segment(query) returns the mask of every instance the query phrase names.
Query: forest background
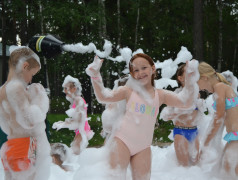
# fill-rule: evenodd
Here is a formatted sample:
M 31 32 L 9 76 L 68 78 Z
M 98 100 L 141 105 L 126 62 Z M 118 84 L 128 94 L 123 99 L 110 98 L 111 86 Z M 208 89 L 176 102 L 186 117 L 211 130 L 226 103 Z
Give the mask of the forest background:
M 154 61 L 163 61 L 170 58 L 175 59 L 182 46 L 186 46 L 196 60 L 208 62 L 219 72 L 230 70 L 237 76 L 238 74 L 238 0 L 1 0 L 0 6 L 2 23 L 0 25 L 1 33 L 0 42 L 2 43 L 1 70 L 1 85 L 6 81 L 7 73 L 7 64 L 8 58 L 6 53 L 7 45 L 26 45 L 34 35 L 42 35 L 51 34 L 67 44 L 72 44 L 82 42 L 85 46 L 92 42 L 102 51 L 105 38 L 113 43 L 112 57 L 119 55 L 118 48 L 128 47 L 133 51 L 141 48 L 144 52 L 152 57 Z M 66 75 L 70 75 L 79 79 L 83 88 L 82 94 L 88 104 L 88 114 L 100 114 L 105 106 L 98 104 L 92 90 L 90 79 L 85 72 L 87 65 L 93 61 L 94 54 L 80 54 L 69 52 L 65 52 L 52 59 L 45 59 L 41 57 L 43 66 L 42 71 L 34 78 L 34 82 L 40 82 L 46 87 L 50 88 L 50 94 L 51 104 L 50 113 L 61 114 L 65 112 L 69 106 L 62 91 L 62 84 Z M 123 75 L 122 70 L 125 68 L 126 62 L 114 62 L 106 59 L 101 70 L 105 81 L 104 83 L 106 87 L 112 88 L 116 79 Z

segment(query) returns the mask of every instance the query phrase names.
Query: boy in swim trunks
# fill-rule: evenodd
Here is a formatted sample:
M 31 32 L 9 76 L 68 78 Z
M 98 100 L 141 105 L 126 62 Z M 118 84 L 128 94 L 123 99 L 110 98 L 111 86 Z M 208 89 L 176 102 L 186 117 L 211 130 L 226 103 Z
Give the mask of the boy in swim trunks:
M 50 153 L 50 147 L 45 130 L 46 126 L 45 125 L 46 114 L 49 107 L 49 100 L 45 91 L 45 90 L 41 84 L 30 84 L 34 75 L 39 72 L 41 66 L 39 57 L 29 48 L 24 46 L 20 47 L 15 46 L 11 46 L 10 49 L 9 68 L 9 72 L 7 80 L 0 90 L 0 125 L 2 129 L 7 135 L 8 141 L 4 143 L 1 149 L 1 158 L 5 171 L 5 179 L 10 180 L 37 180 L 48 179 L 50 172 L 50 164 L 51 160 Z

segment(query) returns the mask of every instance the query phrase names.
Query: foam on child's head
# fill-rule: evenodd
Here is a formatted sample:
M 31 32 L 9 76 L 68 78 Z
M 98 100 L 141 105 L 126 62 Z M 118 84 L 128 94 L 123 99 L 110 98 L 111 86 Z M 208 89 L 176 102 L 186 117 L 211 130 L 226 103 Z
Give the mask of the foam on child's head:
M 63 84 L 62 85 L 63 88 L 66 87 L 67 84 L 69 83 L 73 83 L 77 90 L 77 92 L 76 90 L 77 95 L 81 95 L 81 93 L 82 89 L 81 84 L 78 79 L 73 77 L 69 75 L 67 75 L 64 80 Z
M 51 146 L 51 153 L 50 151 L 51 156 L 54 155 L 59 155 L 60 158 L 63 163 L 66 159 L 67 157 L 67 146 L 65 144 L 59 143 L 52 143 Z
M 37 54 L 34 53 L 29 47 L 25 46 L 19 46 L 11 45 L 9 49 L 10 52 L 9 67 L 13 67 L 17 69 L 16 70 L 20 71 L 20 68 L 22 64 L 26 61 L 29 61 L 30 64 L 30 59 L 34 59 L 36 61 L 40 68 L 41 68 L 41 65 L 40 60 Z M 29 65 L 32 66 L 32 64 Z

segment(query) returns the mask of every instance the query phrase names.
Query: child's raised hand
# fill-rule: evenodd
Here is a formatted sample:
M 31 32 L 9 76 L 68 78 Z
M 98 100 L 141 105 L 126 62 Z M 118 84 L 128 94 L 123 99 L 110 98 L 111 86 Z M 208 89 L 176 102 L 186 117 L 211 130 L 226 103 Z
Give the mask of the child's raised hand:
M 99 77 L 100 75 L 100 69 L 102 65 L 103 61 L 103 59 L 101 59 L 97 56 L 95 56 L 94 59 L 93 63 L 89 64 L 87 68 L 86 69 L 86 73 L 91 77 Z
M 186 71 L 185 82 L 185 84 L 190 82 L 193 83 L 197 82 L 199 78 L 198 67 L 199 64 L 198 61 L 193 59 L 194 60 L 188 61 L 186 63 L 186 68 L 185 66 Z
M 57 130 L 57 131 L 62 128 L 64 127 L 64 122 L 62 121 L 57 121 L 59 122 L 55 122 L 52 126 L 52 128 Z

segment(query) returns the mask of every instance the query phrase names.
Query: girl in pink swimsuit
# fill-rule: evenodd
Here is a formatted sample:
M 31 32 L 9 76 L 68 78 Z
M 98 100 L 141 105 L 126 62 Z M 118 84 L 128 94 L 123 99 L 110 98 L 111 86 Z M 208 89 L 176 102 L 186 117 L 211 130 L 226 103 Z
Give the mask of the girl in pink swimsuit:
M 156 75 L 156 69 L 152 58 L 145 54 L 139 53 L 132 57 L 129 63 L 129 68 L 131 76 L 126 85 L 110 92 L 106 91 L 103 85 L 101 76 L 99 71 L 103 61 L 96 57 L 95 58 L 93 63 L 88 66 L 86 73 L 91 77 L 94 91 L 99 102 L 104 103 L 115 102 L 125 100 L 126 102 L 125 112 L 121 119 L 120 125 L 114 136 L 112 143 L 110 157 L 110 164 L 113 169 L 120 168 L 124 173 L 124 177 L 120 177 L 125 179 L 125 173 L 129 164 L 131 165 L 132 175 L 133 179 L 150 180 L 151 162 L 151 146 L 155 124 L 159 110 L 159 107 L 163 104 L 183 108 L 187 108 L 193 105 L 195 95 L 199 88 L 195 88 L 194 83 L 186 83 L 185 87 L 187 96 L 185 97 L 180 97 L 180 95 L 174 93 L 163 89 L 155 89 L 154 84 L 154 79 Z M 197 82 L 198 76 L 194 78 L 193 74 L 198 74 L 197 69 L 197 60 L 192 62 L 196 68 L 186 68 L 190 70 L 186 74 L 186 81 L 190 81 L 193 79 Z
M 94 133 L 91 129 L 89 123 L 88 124 L 87 111 L 87 106 L 86 102 L 81 96 L 81 84 L 78 80 L 78 79 L 74 78 L 69 75 L 66 77 L 62 86 L 64 89 L 63 91 L 66 95 L 66 99 L 71 102 L 70 109 L 66 111 L 66 113 L 69 117 L 64 122 L 62 121 L 57 122 L 53 124 L 53 128 L 55 128 L 58 130 L 62 128 L 68 128 L 75 131 L 75 136 L 73 142 L 71 143 L 71 147 L 73 151 L 75 154 L 79 154 L 83 149 L 87 147 L 88 143 L 88 139 L 89 140 L 93 137 Z

